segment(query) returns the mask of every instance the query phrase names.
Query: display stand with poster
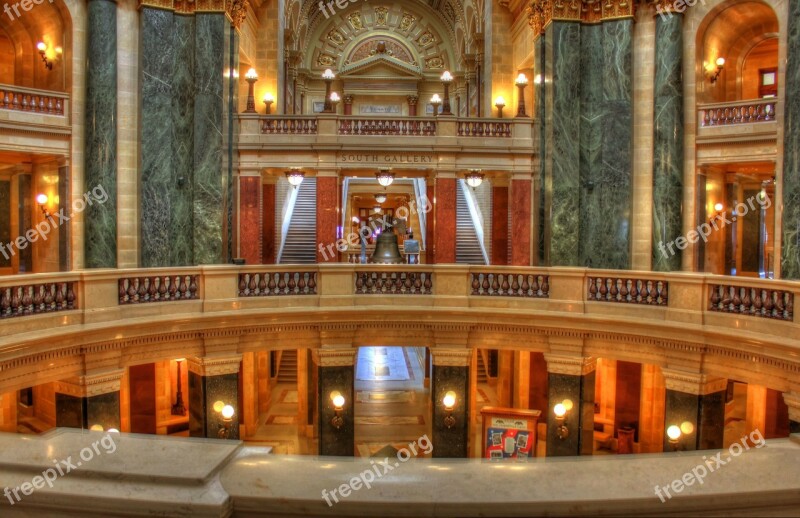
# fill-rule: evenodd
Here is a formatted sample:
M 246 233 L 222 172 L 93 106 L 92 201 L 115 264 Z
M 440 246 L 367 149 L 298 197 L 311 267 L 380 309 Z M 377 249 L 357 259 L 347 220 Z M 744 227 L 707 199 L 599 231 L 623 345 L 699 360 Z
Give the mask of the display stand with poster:
M 483 457 L 496 461 L 512 459 L 516 461 L 523 461 L 536 456 L 537 432 L 537 423 L 542 411 L 494 407 L 484 407 L 481 411 L 483 419 Z

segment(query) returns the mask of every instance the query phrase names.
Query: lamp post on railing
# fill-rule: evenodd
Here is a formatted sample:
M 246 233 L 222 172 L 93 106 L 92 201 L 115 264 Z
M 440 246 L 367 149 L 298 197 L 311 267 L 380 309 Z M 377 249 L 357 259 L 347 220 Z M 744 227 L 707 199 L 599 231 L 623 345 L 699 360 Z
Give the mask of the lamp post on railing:
M 452 115 L 450 102 L 449 95 L 449 90 L 450 84 L 453 80 L 453 76 L 449 71 L 445 71 L 440 78 L 443 84 L 444 88 L 444 93 L 442 111 L 441 115 Z
M 517 78 L 515 83 L 519 90 L 519 97 L 518 110 L 517 117 L 527 117 L 526 110 L 524 93 L 525 89 L 528 84 L 528 78 L 521 72 Z
M 326 69 L 322 76 L 323 80 L 325 81 L 326 87 L 325 95 L 324 108 L 322 113 L 333 113 L 332 103 L 330 98 L 332 91 L 332 83 L 336 76 L 331 69 Z
M 441 99 L 438 94 L 434 94 L 431 99 L 430 101 L 433 107 L 434 117 L 437 117 L 439 113 L 439 106 L 442 104 Z
M 247 102 L 246 109 L 244 113 L 257 113 L 256 111 L 254 93 L 254 85 L 258 80 L 258 76 L 256 71 L 254 68 L 250 68 L 245 77 L 245 78 L 249 85 Z

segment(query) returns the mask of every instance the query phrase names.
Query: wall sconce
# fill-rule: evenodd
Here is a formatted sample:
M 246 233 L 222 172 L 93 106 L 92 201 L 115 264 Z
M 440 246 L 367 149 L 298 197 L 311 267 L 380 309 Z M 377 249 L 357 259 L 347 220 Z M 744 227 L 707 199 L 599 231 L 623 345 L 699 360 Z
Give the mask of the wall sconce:
M 561 403 L 556 404 L 553 409 L 557 426 L 557 437 L 562 440 L 567 438 L 569 435 L 569 430 L 565 423 L 566 417 L 568 413 L 573 407 L 573 401 L 566 399 Z
M 37 43 L 37 49 L 45 65 L 48 70 L 52 70 L 53 66 L 54 60 L 49 59 L 47 56 L 48 45 L 41 41 Z M 56 59 L 60 58 L 64 50 L 60 47 L 56 47 L 54 50 L 56 55 Z
M 333 391 L 330 395 L 334 408 L 335 415 L 331 420 L 331 425 L 337 430 L 341 428 L 344 424 L 344 420 L 341 414 L 345 403 L 346 402 L 344 397 L 341 393 L 337 391 Z
M 257 113 L 255 108 L 254 89 L 254 85 L 258 80 L 258 76 L 256 71 L 254 68 L 250 68 L 246 74 L 245 78 L 249 85 L 247 103 L 246 109 L 244 113 Z
M 376 177 L 379 184 L 385 188 L 387 188 L 394 182 L 395 174 L 388 170 L 381 170 L 380 172 L 376 173 Z
M 175 360 L 177 364 L 177 389 L 176 400 L 175 404 L 171 407 L 171 415 L 185 416 L 186 412 L 186 408 L 183 401 L 182 396 L 181 364 L 186 358 L 180 358 Z
M 47 210 L 46 206 L 48 202 L 48 195 L 41 193 L 36 196 L 36 201 L 45 218 L 45 219 L 49 219 L 51 216 L 50 212 Z
M 527 117 L 526 111 L 524 91 L 528 84 L 528 78 L 521 72 L 516 79 L 515 83 L 519 90 L 519 95 L 518 110 L 517 117 Z
M 495 106 L 498 110 L 498 118 L 503 118 L 503 109 L 506 105 L 504 98 L 500 96 L 496 98 L 495 102 Z
M 710 79 L 712 84 L 716 83 L 725 65 L 726 61 L 723 57 L 719 57 L 716 61 L 716 72 L 712 75 Z
M 274 102 L 274 96 L 270 93 L 266 93 L 263 99 L 263 103 L 265 104 L 265 115 L 271 115 L 271 106 Z
M 330 100 L 332 82 L 336 76 L 331 69 L 326 69 L 322 75 L 322 78 L 325 82 L 326 87 L 323 113 L 333 113 L 332 106 Z
M 474 190 L 481 185 L 484 179 L 484 175 L 480 169 L 474 169 L 469 171 L 465 178 L 466 183 Z
M 214 410 L 221 414 L 222 422 L 219 426 L 218 434 L 218 438 L 223 439 L 229 439 L 230 435 L 230 429 L 235 410 L 231 405 L 225 404 L 221 401 L 216 401 L 213 406 Z
M 303 182 L 304 178 L 304 173 L 298 169 L 293 169 L 285 173 L 286 177 L 289 182 L 295 189 L 299 187 L 299 185 Z
M 435 117 L 439 115 L 438 107 L 442 104 L 442 100 L 438 94 L 434 94 L 431 99 L 430 101 L 433 106 L 434 115 Z
M 443 102 L 442 115 L 452 115 L 450 102 L 449 97 L 449 90 L 450 84 L 453 80 L 452 74 L 448 71 L 444 71 L 440 78 L 444 88 L 444 95 Z
M 668 440 L 674 451 L 678 451 L 680 446 L 680 441 L 683 435 L 688 435 L 694 432 L 694 424 L 688 421 L 684 421 L 680 426 L 676 425 L 672 425 L 667 428 L 666 432 Z
M 330 95 L 331 112 L 336 113 L 337 111 L 337 106 L 341 99 L 338 93 L 337 92 L 332 92 Z
M 709 224 L 713 223 L 716 220 L 724 213 L 724 205 L 721 203 L 716 203 L 714 206 L 715 215 L 709 220 Z
M 443 422 L 446 428 L 450 429 L 456 424 L 456 420 L 452 413 L 454 410 L 456 403 L 456 393 L 453 391 L 448 391 L 445 395 L 442 400 L 444 408 L 447 413 L 445 417 Z
M 101 432 L 106 431 L 109 433 L 115 433 L 119 434 L 120 433 L 118 429 L 114 428 L 109 428 L 106 430 L 103 426 L 98 424 L 94 424 L 88 429 L 91 431 L 97 431 Z

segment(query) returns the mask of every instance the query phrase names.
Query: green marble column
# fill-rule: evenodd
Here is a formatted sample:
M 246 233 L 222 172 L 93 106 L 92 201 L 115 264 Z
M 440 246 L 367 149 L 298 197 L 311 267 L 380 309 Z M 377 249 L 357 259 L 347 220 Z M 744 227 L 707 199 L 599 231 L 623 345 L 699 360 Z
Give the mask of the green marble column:
M 174 202 L 177 195 L 178 184 L 174 162 L 175 149 L 180 149 L 175 143 L 173 111 L 174 76 L 176 72 L 176 26 L 173 12 L 144 6 L 140 11 L 141 107 L 141 128 L 140 151 L 141 155 L 140 198 L 141 224 L 141 263 L 143 267 L 171 266 L 180 264 L 173 260 L 173 249 L 180 251 L 185 248 L 186 236 L 171 235 L 172 221 L 183 219 Z
M 657 271 L 680 271 L 682 266 L 681 251 L 673 246 L 674 254 L 668 248 L 682 234 L 682 218 L 684 161 L 683 128 L 683 108 L 682 57 L 683 39 L 682 32 L 683 14 L 673 12 L 669 17 L 656 16 L 654 107 L 654 144 L 653 187 L 653 227 L 652 270 Z
M 800 280 L 800 141 L 797 136 L 800 132 L 800 2 L 789 2 L 786 75 L 785 80 L 783 188 L 783 204 L 784 208 L 782 238 L 781 278 Z
M 579 148 L 581 118 L 579 97 L 581 72 L 580 68 L 581 36 L 581 25 L 576 22 L 553 21 L 545 31 L 545 104 L 545 208 L 547 232 L 545 246 L 549 253 L 549 264 L 556 266 L 579 266 L 580 190 Z
M 6 247 L 11 241 L 11 227 L 10 223 L 11 219 L 11 182 L 3 179 L 0 183 L 0 268 L 10 268 L 12 264 L 11 261 L 11 256 Z
M 87 192 L 101 185 L 109 195 L 106 203 L 88 205 L 84 213 L 85 268 L 115 268 L 117 264 L 117 86 L 117 37 L 116 2 L 107 0 L 89 0 L 87 8 L 87 57 L 86 62 L 85 177 L 84 185 Z
M 193 230 L 194 260 L 196 264 L 222 263 L 225 255 L 223 247 L 223 229 L 227 227 L 226 200 L 233 200 L 226 194 L 229 186 L 224 134 L 229 128 L 225 104 L 224 73 L 231 54 L 231 25 L 223 13 L 197 13 L 196 17 L 195 38 L 195 77 L 194 127 Z
M 545 86 L 544 82 L 545 66 L 545 38 L 538 34 L 534 42 L 534 72 L 535 76 L 534 83 L 534 124 L 537 128 L 539 143 L 539 154 L 538 175 L 539 195 L 537 220 L 539 241 L 537 245 L 539 262 L 538 264 L 543 265 L 549 264 L 549 252 L 545 244 L 549 241 L 549 228 L 546 224 L 545 209 L 546 192 L 545 165 L 546 158 L 545 103 Z

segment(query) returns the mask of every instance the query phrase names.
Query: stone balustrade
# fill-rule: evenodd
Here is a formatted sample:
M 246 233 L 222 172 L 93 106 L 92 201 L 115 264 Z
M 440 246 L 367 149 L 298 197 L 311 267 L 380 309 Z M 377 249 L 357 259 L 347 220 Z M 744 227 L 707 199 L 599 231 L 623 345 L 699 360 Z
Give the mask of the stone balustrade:
M 732 102 L 698 105 L 698 111 L 699 123 L 701 127 L 754 123 L 775 121 L 777 99 L 758 99 L 756 100 L 745 100 Z
M 512 138 L 512 123 L 495 119 L 466 119 L 464 120 L 459 120 L 457 126 L 458 136 L 469 137 L 489 137 Z
M 278 116 L 274 117 L 267 117 L 261 121 L 261 133 L 269 135 L 279 134 L 284 135 L 308 135 L 317 134 L 317 121 L 315 117 L 301 116 Z
M 9 85 L 0 84 L 0 108 L 8 110 L 31 112 L 42 114 L 64 116 L 67 103 L 69 98 L 68 94 L 43 90 L 39 90 Z
M 437 129 L 436 119 L 422 118 L 385 118 L 341 117 L 339 121 L 338 135 L 371 135 L 400 136 L 435 136 Z

